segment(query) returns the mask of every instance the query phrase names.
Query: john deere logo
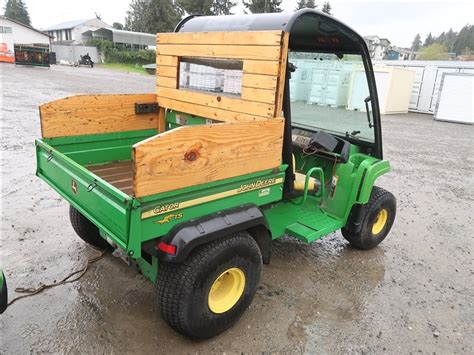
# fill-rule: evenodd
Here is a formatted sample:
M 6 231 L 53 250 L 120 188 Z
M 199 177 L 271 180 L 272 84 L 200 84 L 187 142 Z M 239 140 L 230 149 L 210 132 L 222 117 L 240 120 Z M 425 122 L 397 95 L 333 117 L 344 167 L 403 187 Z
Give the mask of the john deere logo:
M 77 182 L 75 180 L 71 180 L 71 189 L 74 194 L 77 194 Z

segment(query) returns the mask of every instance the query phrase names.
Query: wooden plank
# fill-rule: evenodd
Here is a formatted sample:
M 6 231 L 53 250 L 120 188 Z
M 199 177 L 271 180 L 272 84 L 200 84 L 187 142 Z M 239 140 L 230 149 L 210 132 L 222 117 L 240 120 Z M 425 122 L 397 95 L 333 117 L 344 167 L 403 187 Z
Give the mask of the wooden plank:
M 160 107 L 159 109 L 158 116 L 158 132 L 161 133 L 165 131 L 166 129 L 166 110 L 164 107 Z
M 172 78 L 161 76 L 157 76 L 157 86 L 175 89 L 178 87 L 178 83 L 177 78 Z
M 186 102 L 175 99 L 170 99 L 158 96 L 158 103 L 161 107 L 165 107 L 171 109 L 181 112 L 190 114 L 202 117 L 211 119 L 222 122 L 244 122 L 260 120 L 265 120 L 262 117 L 239 112 L 228 111 Z
M 131 194 L 133 191 L 133 168 L 134 166 L 132 161 L 126 161 L 122 162 L 115 162 L 98 165 L 89 166 L 88 169 L 95 174 L 115 187 L 118 188 L 127 194 Z
M 275 91 L 271 90 L 260 89 L 254 88 L 243 87 L 242 90 L 242 99 L 252 101 L 270 104 L 273 105 L 275 104 L 275 95 L 276 97 Z
M 244 74 L 242 80 L 242 86 L 245 87 L 256 88 L 276 91 L 278 83 L 278 77 L 274 76 L 264 75 L 248 74 Z
M 156 61 L 156 65 L 159 66 L 172 66 L 176 67 L 178 64 L 178 58 L 177 56 L 173 56 L 157 55 Z
M 221 45 L 174 45 L 157 45 L 157 52 L 159 55 L 184 56 L 198 57 L 219 58 L 244 59 L 265 60 L 280 60 L 280 46 L 250 46 L 240 45 L 242 46 L 229 45 L 224 43 Z
M 257 74 L 268 75 L 279 76 L 279 61 L 264 61 L 248 60 L 243 61 L 243 72 L 247 74 Z
M 40 106 L 40 110 L 42 137 L 47 138 L 117 132 L 158 128 L 158 113 L 143 114 L 139 115 L 135 114 L 135 103 L 151 103 L 156 102 L 156 94 L 139 94 L 107 95 L 84 95 L 72 96 L 46 103 Z
M 160 134 L 133 145 L 134 175 L 134 196 L 141 197 L 247 174 L 278 167 L 281 163 L 283 131 L 283 119 L 268 120 L 235 124 L 224 124 L 185 126 Z
M 289 43 L 289 33 L 284 31 L 283 36 L 281 56 L 280 63 L 280 70 L 278 86 L 277 91 L 277 104 L 275 108 L 275 116 L 279 116 L 282 115 L 283 105 L 284 92 L 285 88 L 285 80 L 287 68 L 288 51 Z
M 178 69 L 176 66 L 158 66 L 156 69 L 156 74 L 159 76 L 163 76 L 167 77 L 176 78 Z
M 268 45 L 279 46 L 281 42 L 281 35 L 282 31 L 256 31 L 234 32 L 193 32 L 171 33 L 157 33 L 157 45 L 170 44 L 195 44 L 218 45 L 226 44 L 227 45 Z
M 253 115 L 264 117 L 273 117 L 275 108 L 274 105 L 259 102 L 247 101 L 235 98 L 232 98 L 217 94 L 213 95 L 194 91 L 173 89 L 162 87 L 158 87 L 157 94 L 160 98 L 177 99 L 190 103 L 197 104 L 205 106 L 224 110 L 247 113 Z

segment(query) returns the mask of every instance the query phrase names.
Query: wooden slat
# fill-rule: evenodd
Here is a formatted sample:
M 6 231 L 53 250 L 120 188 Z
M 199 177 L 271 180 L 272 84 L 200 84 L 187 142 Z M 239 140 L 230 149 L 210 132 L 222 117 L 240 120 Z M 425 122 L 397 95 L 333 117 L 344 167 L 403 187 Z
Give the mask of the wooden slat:
M 275 109 L 274 105 L 262 103 L 260 102 L 246 101 L 240 99 L 217 95 L 212 95 L 199 92 L 185 90 L 171 89 L 163 87 L 158 87 L 157 94 L 160 98 L 177 99 L 187 102 L 224 110 L 239 112 L 244 112 L 253 115 L 272 118 Z
M 282 31 L 247 31 L 243 32 L 195 32 L 173 33 L 157 33 L 157 45 L 170 44 L 187 44 L 228 45 L 268 45 L 279 46 L 281 41 L 281 35 Z
M 179 86 L 178 85 L 177 78 L 172 78 L 161 76 L 157 76 L 157 86 L 175 89 Z
M 245 60 L 243 64 L 243 72 L 247 74 L 257 74 L 270 75 L 279 76 L 279 61 L 261 61 L 249 60 Z
M 116 132 L 147 129 L 158 129 L 158 114 L 154 113 L 135 115 L 135 103 L 151 103 L 156 102 L 156 94 L 126 94 L 124 95 L 84 95 L 72 96 L 50 102 L 40 106 L 40 111 L 42 135 L 45 138 Z
M 275 110 L 275 116 L 279 116 L 282 114 L 283 104 L 284 91 L 285 87 L 285 81 L 287 66 L 288 53 L 289 41 L 289 33 L 284 31 L 283 35 L 282 48 L 280 62 L 280 70 L 278 86 L 277 91 L 277 104 Z
M 218 109 L 201 105 L 177 100 L 178 99 L 170 99 L 158 96 L 158 103 L 160 106 L 175 110 L 181 112 L 190 114 L 223 122 L 243 122 L 259 120 L 263 120 L 265 118 L 240 112 L 236 112 Z
M 177 56 L 173 56 L 157 55 L 157 57 L 156 62 L 157 66 L 172 66 L 177 67 L 178 63 L 178 58 Z
M 242 80 L 242 86 L 247 87 L 263 89 L 276 91 L 278 83 L 278 77 L 274 76 L 264 75 L 248 74 L 244 74 Z
M 197 185 L 278 167 L 281 162 L 283 130 L 283 119 L 278 119 L 270 120 L 232 124 L 224 124 L 189 126 L 183 126 L 148 139 L 133 146 L 134 172 L 134 195 L 140 197 Z
M 159 76 L 163 76 L 167 77 L 176 78 L 177 76 L 177 72 L 178 68 L 175 66 L 158 66 L 156 69 L 156 74 Z
M 224 45 L 161 45 L 157 46 L 157 54 L 161 55 L 182 56 L 217 58 L 248 59 L 259 60 L 280 60 L 280 46 L 239 46 L 222 44 Z
M 116 162 L 108 163 L 100 165 L 89 166 L 88 169 L 93 173 L 117 188 L 121 190 L 125 193 L 129 195 L 133 193 L 133 168 L 134 166 L 132 161 L 126 161 L 124 162 Z
M 265 103 L 273 105 L 275 104 L 275 98 L 276 96 L 275 91 L 271 90 L 260 89 L 254 88 L 243 87 L 242 90 L 242 94 L 241 96 L 243 100 L 251 100 L 257 102 Z
M 164 107 L 160 107 L 159 109 L 158 116 L 158 132 L 161 133 L 165 131 L 166 129 L 166 110 Z

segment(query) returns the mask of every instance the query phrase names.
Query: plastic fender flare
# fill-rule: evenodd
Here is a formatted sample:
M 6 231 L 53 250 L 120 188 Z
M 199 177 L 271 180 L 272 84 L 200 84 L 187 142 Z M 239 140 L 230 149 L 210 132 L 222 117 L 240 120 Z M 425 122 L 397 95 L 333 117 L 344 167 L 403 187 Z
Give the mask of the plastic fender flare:
M 390 171 L 390 163 L 386 160 L 379 160 L 367 167 L 361 181 L 359 190 L 356 199 L 356 203 L 361 204 L 366 204 L 369 200 L 375 181 L 378 177 Z
M 359 232 L 361 227 L 361 220 L 363 216 L 362 209 L 364 204 L 368 203 L 375 181 L 378 177 L 390 171 L 390 165 L 388 161 L 384 160 L 376 160 L 372 161 L 368 161 L 363 163 L 359 185 L 355 201 L 351 206 L 348 212 L 345 228 L 353 232 Z
M 151 254 L 157 257 L 160 261 L 171 262 L 182 262 L 194 248 L 204 244 L 240 231 L 248 230 L 256 241 L 261 251 L 264 264 L 268 263 L 271 251 L 271 237 L 266 219 L 260 208 L 252 204 L 247 204 L 238 207 L 210 214 L 199 218 L 184 222 L 176 226 L 166 235 L 160 239 L 155 239 L 151 241 L 144 243 L 144 249 Z M 155 246 L 158 240 L 176 247 L 176 254 L 172 255 L 161 250 L 157 250 Z

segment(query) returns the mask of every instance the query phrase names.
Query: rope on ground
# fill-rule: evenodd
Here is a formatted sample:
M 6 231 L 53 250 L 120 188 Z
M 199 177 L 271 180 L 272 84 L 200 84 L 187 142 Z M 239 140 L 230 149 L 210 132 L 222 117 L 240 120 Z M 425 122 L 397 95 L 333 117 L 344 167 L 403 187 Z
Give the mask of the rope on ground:
M 88 270 L 90 265 L 94 263 L 103 258 L 105 252 L 98 250 L 94 248 L 90 247 L 92 249 L 98 254 L 89 258 L 85 266 L 78 270 L 71 273 L 60 281 L 49 284 L 40 284 L 37 288 L 32 287 L 28 288 L 19 287 L 15 289 L 15 292 L 20 293 L 24 293 L 24 295 L 19 296 L 9 301 L 8 306 L 12 305 L 12 304 L 20 299 L 32 296 L 40 293 L 47 289 L 51 288 L 68 283 L 71 283 L 77 281 L 85 275 Z

